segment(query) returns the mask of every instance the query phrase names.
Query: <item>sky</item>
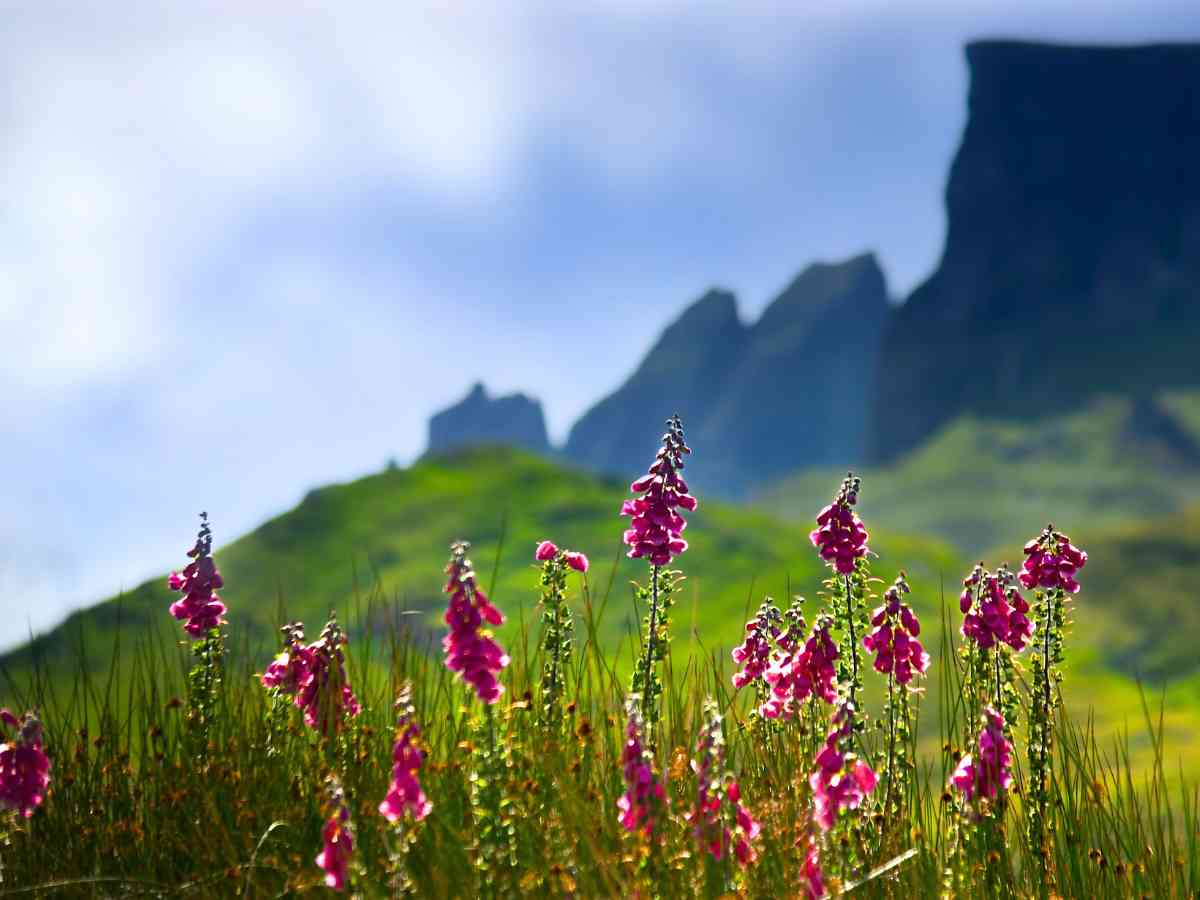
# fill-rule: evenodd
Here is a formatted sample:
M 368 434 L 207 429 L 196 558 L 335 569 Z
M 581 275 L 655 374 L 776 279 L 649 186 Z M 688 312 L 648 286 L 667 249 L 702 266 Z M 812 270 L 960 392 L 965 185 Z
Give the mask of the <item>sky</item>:
M 201 508 L 210 512 L 218 546 L 294 505 L 313 486 L 357 477 L 421 454 L 427 418 L 482 380 L 495 393 L 522 389 L 542 400 L 552 438 L 561 442 L 574 418 L 624 379 L 670 319 L 712 284 L 733 289 L 749 322 L 805 264 L 875 251 L 899 300 L 936 266 L 944 233 L 943 185 L 966 115 L 965 41 L 988 36 L 1106 44 L 1200 39 L 1200 7 L 1192 2 L 902 2 L 851 0 L 835 4 L 623 2 L 486 3 L 98 2 L 4 4 L 0 47 L 0 495 L 0 648 L 13 645 L 82 607 L 184 563 Z

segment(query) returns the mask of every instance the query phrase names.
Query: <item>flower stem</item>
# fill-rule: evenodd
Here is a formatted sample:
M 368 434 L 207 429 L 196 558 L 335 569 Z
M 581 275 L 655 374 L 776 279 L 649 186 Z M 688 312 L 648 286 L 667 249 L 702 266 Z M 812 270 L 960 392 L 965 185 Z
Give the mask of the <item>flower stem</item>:
M 996 710 L 1003 715 L 1002 695 L 1000 647 L 997 645 L 993 650 L 994 662 L 995 692 Z
M 883 807 L 885 817 L 889 814 L 891 797 L 894 779 L 894 756 L 896 737 L 896 705 L 894 672 L 889 669 L 888 680 L 888 695 L 889 729 L 887 766 L 887 786 L 885 794 Z
M 653 702 L 651 687 L 654 662 L 654 649 L 657 627 L 659 584 L 659 566 L 655 564 L 652 568 L 651 581 L 651 602 L 649 615 L 645 657 L 643 667 L 643 717 L 651 724 L 656 718 L 648 706 Z
M 1046 771 L 1049 751 L 1051 711 L 1050 657 L 1051 649 L 1051 632 L 1054 620 L 1054 610 L 1055 590 L 1046 593 L 1042 667 L 1042 717 L 1041 730 L 1038 796 L 1044 816 Z
M 851 705 L 855 706 L 856 688 L 858 680 L 859 660 L 859 650 L 855 632 L 852 584 L 850 574 L 845 574 L 847 619 L 851 650 L 851 680 L 849 690 L 849 698 Z
M 561 600 L 554 606 L 553 621 L 553 629 L 555 640 L 552 650 L 550 680 L 549 688 L 550 696 L 548 706 L 554 710 L 557 716 L 557 706 L 559 698 L 558 671 L 562 640 L 561 623 Z

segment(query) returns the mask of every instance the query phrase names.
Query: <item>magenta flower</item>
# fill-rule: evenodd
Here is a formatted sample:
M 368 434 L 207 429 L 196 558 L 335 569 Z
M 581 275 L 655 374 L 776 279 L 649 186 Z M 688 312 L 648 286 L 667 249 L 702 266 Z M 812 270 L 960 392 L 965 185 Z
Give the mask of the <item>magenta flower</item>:
M 335 614 L 331 611 L 330 618 L 318 639 L 307 646 L 303 644 L 304 636 L 303 623 L 297 622 L 284 626 L 285 648 L 268 667 L 259 679 L 264 687 L 292 697 L 294 705 L 303 711 L 305 723 L 325 735 L 340 730 L 344 718 L 358 715 L 361 709 L 347 678 L 343 648 L 348 641 L 336 620 Z
M 169 590 L 183 592 L 183 598 L 170 605 L 170 614 L 178 620 L 185 620 L 184 628 L 187 633 L 195 637 L 203 637 L 227 621 L 221 616 L 228 610 L 216 592 L 223 586 L 223 580 L 211 556 L 212 539 L 206 513 L 201 513 L 201 526 L 195 545 L 187 554 L 193 560 L 180 572 L 172 572 L 168 580 Z
M 963 636 L 972 640 L 982 649 L 987 649 L 999 643 L 1006 643 L 1018 652 L 1024 649 L 1033 635 L 1033 624 L 1027 616 L 1030 607 L 1013 583 L 1012 574 L 1003 566 L 994 574 L 987 572 L 980 563 L 964 581 L 964 589 L 960 596 L 960 608 L 965 615 L 960 631 Z
M 802 877 L 810 900 L 820 900 L 828 895 L 825 883 L 825 877 L 820 862 L 819 845 L 814 834 L 808 837 L 804 862 L 802 866 Z
M 979 735 L 977 755 L 967 754 L 961 760 L 951 778 L 952 787 L 963 793 L 968 802 L 973 802 L 977 797 L 995 801 L 1000 792 L 1008 790 L 1012 784 L 1010 770 L 1012 747 L 1004 733 L 1005 722 L 1001 714 L 989 705 L 984 712 L 984 726 Z
M 1019 577 L 1022 585 L 1027 589 L 1044 588 L 1060 588 L 1071 594 L 1078 592 L 1080 586 L 1074 576 L 1087 562 L 1087 553 L 1073 546 L 1068 537 L 1055 531 L 1049 524 L 1038 537 L 1029 541 L 1024 548 L 1025 560 Z
M 772 650 L 772 640 L 777 640 L 782 634 L 778 623 L 779 615 L 778 610 L 766 601 L 760 608 L 755 617 L 746 623 L 744 642 L 730 652 L 734 662 L 743 667 L 732 675 L 732 685 L 739 690 L 764 675 L 770 663 L 770 657 Z
M 328 887 L 340 892 L 345 888 L 348 871 L 348 864 L 353 852 L 353 832 L 342 789 L 334 776 L 330 776 L 328 787 L 330 815 L 322 831 L 323 848 L 314 861 L 325 873 L 325 882 Z
M 744 866 L 754 863 L 757 859 L 757 853 L 752 843 L 761 833 L 761 826 L 752 816 L 748 808 L 741 803 L 740 786 L 736 780 L 731 780 L 726 787 L 726 799 L 733 805 L 735 826 L 733 837 L 734 854 L 740 865 Z
M 884 595 L 885 603 L 875 609 L 871 621 L 873 628 L 863 639 L 864 648 L 875 654 L 874 667 L 876 671 L 894 676 L 898 683 L 907 684 L 912 678 L 914 673 L 925 674 L 930 662 L 930 657 L 917 638 L 920 632 L 919 620 L 908 605 L 900 600 L 901 595 L 909 590 L 903 571 Z
M 833 502 L 821 510 L 816 521 L 818 527 L 810 533 L 810 539 L 824 561 L 842 575 L 853 573 L 857 559 L 865 556 L 869 549 L 867 545 L 868 534 L 861 520 L 853 510 L 861 482 L 851 473 L 846 478 Z
M 417 774 L 424 760 L 424 752 L 415 744 L 421 730 L 413 720 L 415 712 L 411 702 L 411 685 L 406 685 L 401 691 L 396 704 L 399 711 L 397 724 L 398 734 L 393 750 L 393 777 L 388 793 L 377 809 L 390 822 L 397 822 L 407 810 L 415 821 L 422 821 L 432 809 L 432 804 L 425 795 Z
M 343 647 L 349 642 L 337 623 L 335 614 L 331 611 L 330 618 L 318 639 L 303 649 L 304 673 L 294 702 L 297 707 L 303 710 L 305 723 L 325 735 L 340 730 L 345 719 L 359 714 L 361 707 L 350 686 L 346 672 Z
M 264 687 L 277 689 L 282 693 L 295 696 L 309 676 L 312 651 L 303 645 L 304 633 L 302 622 L 295 622 L 284 626 L 281 630 L 285 636 L 285 648 L 268 667 L 260 679 Z
M 825 831 L 831 830 L 841 809 L 856 809 L 865 797 L 876 788 L 877 775 L 866 762 L 858 759 L 851 753 L 843 753 L 841 745 L 851 732 L 851 708 L 845 703 L 834 715 L 834 728 L 828 734 L 825 744 L 814 759 L 817 769 L 810 775 L 809 784 L 813 791 L 815 821 Z
M 719 861 L 732 850 L 739 864 L 745 866 L 755 862 L 757 855 L 752 843 L 759 835 L 761 827 L 741 801 L 740 786 L 724 769 L 724 741 L 720 714 L 715 702 L 711 698 L 705 702 L 705 721 L 697 745 L 697 758 L 692 760 L 691 767 L 697 778 L 697 794 L 695 806 L 685 817 L 699 846 Z
M 827 616 L 821 616 L 814 625 L 811 635 L 803 644 L 776 652 L 763 675 L 771 690 L 768 700 L 759 707 L 759 714 L 765 718 L 790 718 L 798 711 L 802 702 L 812 696 L 816 696 L 828 703 L 836 702 L 835 669 L 833 663 L 838 657 L 838 650 L 829 633 L 833 620 Z
M 0 736 L 6 739 L 0 743 L 0 809 L 11 809 L 28 819 L 43 802 L 49 787 L 51 763 L 43 749 L 43 731 L 41 723 L 34 713 L 28 711 L 21 721 L 7 709 L 0 709 Z M 16 732 L 11 742 L 7 739 L 10 728 Z
M 632 517 L 631 527 L 624 532 L 623 542 L 631 548 L 627 555 L 631 558 L 647 558 L 653 566 L 668 565 L 674 557 L 684 552 L 689 544 L 680 537 L 687 524 L 677 510 L 696 510 L 696 499 L 688 493 L 687 485 L 679 472 L 684 467 L 683 456 L 692 452 L 685 443 L 680 418 L 676 415 L 667 421 L 668 429 L 663 436 L 663 443 L 646 475 L 631 484 L 630 491 L 643 496 L 630 500 L 624 500 L 620 515 Z
M 451 548 L 452 556 L 446 568 L 448 579 L 444 591 L 451 596 L 444 619 L 450 630 L 443 640 L 446 668 L 458 673 L 463 680 L 473 688 L 481 701 L 490 704 L 498 700 L 504 689 L 495 676 L 508 665 L 510 658 L 493 639 L 489 631 L 480 629 L 484 620 L 493 625 L 502 625 L 504 618 L 478 587 L 471 561 L 465 556 L 470 544 L 456 541 Z
M 626 700 L 627 724 L 622 754 L 623 772 L 626 790 L 617 802 L 620 824 L 628 832 L 642 831 L 647 837 L 652 837 L 660 815 L 664 812 L 667 802 L 663 785 L 654 772 L 652 756 L 643 743 L 644 724 L 640 709 L 640 698 L 632 693 Z
M 567 566 L 581 573 L 587 573 L 590 564 L 587 556 L 581 552 L 565 550 L 562 553 L 563 559 Z M 555 558 L 560 552 L 559 548 L 548 539 L 539 543 L 535 551 L 534 559 L 539 562 L 546 562 Z

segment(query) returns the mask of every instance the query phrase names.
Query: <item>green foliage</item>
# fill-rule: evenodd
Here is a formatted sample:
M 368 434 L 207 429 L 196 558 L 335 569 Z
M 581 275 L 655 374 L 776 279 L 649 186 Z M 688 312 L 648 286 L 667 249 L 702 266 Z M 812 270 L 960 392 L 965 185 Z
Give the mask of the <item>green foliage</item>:
M 188 676 L 188 722 L 201 748 L 204 744 L 210 724 L 217 714 L 216 703 L 222 676 L 222 663 L 224 652 L 224 641 L 219 629 L 213 629 L 203 638 L 192 643 L 191 652 L 196 661 Z
M 918 448 L 889 466 L 856 465 L 868 486 L 864 505 L 869 527 L 943 537 L 971 558 L 999 547 L 1019 547 L 1049 520 L 1071 534 L 1089 538 L 1091 532 L 1176 510 L 1200 496 L 1200 461 L 1193 445 L 1200 445 L 1200 392 L 1175 392 L 1154 397 L 1154 408 L 1162 416 L 1146 422 L 1136 401 L 1124 398 L 1102 398 L 1076 413 L 1031 421 L 963 416 L 933 434 Z M 844 469 L 803 470 L 760 493 L 757 504 L 786 518 L 807 519 L 809 510 L 818 508 Z
M 631 693 L 640 696 L 642 713 L 651 736 L 661 717 L 660 701 L 663 691 L 663 684 L 659 674 L 660 665 L 668 658 L 671 643 L 670 628 L 671 622 L 670 611 L 684 578 L 682 572 L 653 566 L 649 586 L 634 585 L 634 601 L 636 607 L 645 606 L 648 610 L 644 622 L 644 637 L 631 680 Z
M 566 583 L 567 567 L 563 553 L 558 553 L 543 565 L 541 575 L 542 634 L 541 649 L 545 660 L 541 682 L 541 713 L 547 727 L 556 728 L 561 724 L 561 708 L 566 687 L 566 677 L 572 661 L 574 627 L 572 615 L 566 604 Z

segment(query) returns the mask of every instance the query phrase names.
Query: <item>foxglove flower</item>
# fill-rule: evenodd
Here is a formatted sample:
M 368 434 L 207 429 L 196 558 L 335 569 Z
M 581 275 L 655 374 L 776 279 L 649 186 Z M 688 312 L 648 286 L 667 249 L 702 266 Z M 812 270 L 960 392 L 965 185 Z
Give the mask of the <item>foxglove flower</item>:
M 296 694 L 295 705 L 303 711 L 305 723 L 326 736 L 341 729 L 344 719 L 360 714 L 361 707 L 350 686 L 346 672 L 343 648 L 348 642 L 337 621 L 335 614 L 331 611 L 330 618 L 318 639 L 303 649 L 304 675 Z
M 842 575 L 853 573 L 857 559 L 865 556 L 869 550 L 867 543 L 868 533 L 861 520 L 853 510 L 862 481 L 849 473 L 833 502 L 821 510 L 816 521 L 818 527 L 810 533 L 810 541 L 817 548 L 822 559 Z
M 733 807 L 735 826 L 733 837 L 733 846 L 735 857 L 743 867 L 757 861 L 757 853 L 752 843 L 761 832 L 761 826 L 752 816 L 748 808 L 741 803 L 740 786 L 736 780 L 730 780 L 726 787 L 726 798 Z
M 187 554 L 193 560 L 180 572 L 172 572 L 168 580 L 169 589 L 183 594 L 183 598 L 171 604 L 170 612 L 173 617 L 184 622 L 184 630 L 194 637 L 201 638 L 227 621 L 221 616 L 228 610 L 216 592 L 223 586 L 223 580 L 211 556 L 212 538 L 206 512 L 201 514 L 201 526 L 195 545 Z
M 964 589 L 960 596 L 960 608 L 965 615 L 961 630 L 963 636 L 973 641 L 982 649 L 987 649 L 999 643 L 1006 643 L 1019 653 L 1027 645 L 1033 635 L 1033 625 L 1028 616 L 1030 606 L 1014 585 L 1011 573 L 1003 566 L 994 574 L 977 565 L 964 582 Z
M 1022 584 L 1026 589 L 1044 588 L 1048 589 L 1059 588 L 1070 594 L 1077 593 L 1080 587 L 1074 575 L 1087 563 L 1087 553 L 1073 546 L 1067 536 L 1055 531 L 1049 524 L 1038 537 L 1031 540 L 1024 547 L 1025 560 L 1019 577 Z
M 589 569 L 586 555 L 576 551 L 561 550 L 550 541 L 541 541 L 535 550 L 534 559 L 542 563 L 541 579 L 542 591 L 541 603 L 543 627 L 541 645 L 545 660 L 541 680 L 542 719 L 547 723 L 561 721 L 560 704 L 566 689 L 566 674 L 569 668 L 573 644 L 574 623 L 566 603 L 566 581 L 568 568 L 584 573 Z
M 466 542 L 455 542 L 451 547 L 451 558 L 445 570 L 448 578 L 444 591 L 450 598 L 444 620 L 451 630 L 443 639 L 446 666 L 473 688 L 481 701 L 488 704 L 496 703 L 505 688 L 496 679 L 497 674 L 510 663 L 510 659 L 492 637 L 490 631 L 480 629 L 484 621 L 497 626 L 504 622 L 503 616 L 478 586 L 472 564 L 466 555 L 470 545 Z
M 668 565 L 677 556 L 687 549 L 687 542 L 680 537 L 687 524 L 678 510 L 696 510 L 696 499 L 689 494 L 686 482 L 679 473 L 684 467 L 683 456 L 692 452 L 685 442 L 680 419 L 677 415 L 667 421 L 668 428 L 655 460 L 646 474 L 630 485 L 631 493 L 643 495 L 623 503 L 620 515 L 632 517 L 631 527 L 624 532 L 623 542 L 631 548 L 627 555 L 631 558 L 646 558 L 654 566 Z
M 285 637 L 285 648 L 272 662 L 259 679 L 265 688 L 278 689 L 280 693 L 295 696 L 309 676 L 312 651 L 304 646 L 303 622 L 294 622 L 284 626 L 281 630 Z
M 432 809 L 432 804 L 426 796 L 419 781 L 418 774 L 424 759 L 424 752 L 415 744 L 421 732 L 414 720 L 415 711 L 411 701 L 411 685 L 406 684 L 401 691 L 396 703 L 398 714 L 397 728 L 398 734 L 393 750 L 393 773 L 391 785 L 385 798 L 378 807 L 380 813 L 390 822 L 396 822 L 408 811 L 414 821 L 422 821 Z
M 819 845 L 814 834 L 807 838 L 807 844 L 804 862 L 802 866 L 802 874 L 806 891 L 810 900 L 821 900 L 829 895 L 825 885 L 825 877 L 820 861 Z
M 587 573 L 589 566 L 589 561 L 586 555 L 581 552 L 564 550 L 562 554 L 565 564 L 571 568 L 581 573 Z M 544 540 L 537 545 L 534 556 L 535 561 L 542 562 L 547 562 L 554 559 L 560 552 L 559 548 L 552 542 L 548 540 Z
M 995 801 L 1000 792 L 1009 790 L 1013 782 L 1010 771 L 1012 748 L 1004 733 L 1005 722 L 1001 714 L 989 705 L 983 713 L 984 725 L 978 739 L 978 753 L 974 755 L 968 753 L 961 760 L 951 778 L 952 785 L 965 796 L 968 803 L 979 798 Z
M 732 685 L 739 690 L 763 676 L 768 668 L 772 651 L 772 640 L 778 640 L 781 635 L 779 610 L 768 602 L 764 602 L 753 619 L 746 623 L 744 642 L 731 651 L 732 660 L 743 667 L 732 675 Z
M 851 733 L 852 713 L 846 703 L 835 712 L 833 729 L 828 734 L 824 745 L 815 758 L 817 769 L 810 775 L 809 784 L 813 791 L 814 819 L 823 831 L 830 831 L 833 827 L 841 809 L 856 809 L 866 796 L 873 791 L 877 783 L 876 773 L 865 761 L 857 759 L 854 754 L 842 752 L 841 746 Z
M 649 837 L 653 835 L 660 816 L 665 809 L 667 802 L 663 785 L 654 772 L 652 756 L 644 744 L 644 723 L 640 708 L 640 698 L 631 693 L 626 702 L 627 723 L 622 754 L 623 773 L 626 790 L 617 802 L 620 824 L 629 833 L 641 831 Z
M 51 764 L 43 748 L 43 731 L 41 723 L 34 713 L 28 711 L 21 721 L 7 709 L 0 709 L 0 737 L 5 739 L 0 745 L 0 809 L 16 810 L 19 815 L 29 818 L 43 802 L 49 786 Z M 15 732 L 10 741 L 8 734 L 10 730 Z
M 920 632 L 919 620 L 909 606 L 899 598 L 910 590 L 902 572 L 892 586 L 885 591 L 883 604 L 874 610 L 871 621 L 873 630 L 863 638 L 863 647 L 875 655 L 874 668 L 880 673 L 893 675 L 898 683 L 907 684 L 915 674 L 925 674 L 930 662 L 930 657 L 917 638 Z
M 820 616 L 806 642 L 787 651 L 777 651 L 763 676 L 772 690 L 765 704 L 760 705 L 759 712 L 764 718 L 792 718 L 802 702 L 813 695 L 828 703 L 834 703 L 837 699 L 835 682 L 836 674 L 834 663 L 838 657 L 838 650 L 829 632 L 833 620 L 827 616 Z
M 761 827 L 741 801 L 740 786 L 725 770 L 724 743 L 721 721 L 715 702 L 709 699 L 704 708 L 705 721 L 697 746 L 697 757 L 692 760 L 691 767 L 697 778 L 697 797 L 695 806 L 686 816 L 698 844 L 718 861 L 732 849 L 739 864 L 744 866 L 755 862 L 757 855 L 752 843 L 760 833 Z
M 314 861 L 325 873 L 325 882 L 328 887 L 340 892 L 345 888 L 348 871 L 348 865 L 353 853 L 354 838 L 349 812 L 345 804 L 344 794 L 340 784 L 334 776 L 330 776 L 328 783 L 328 809 L 330 814 L 322 831 L 323 848 Z

